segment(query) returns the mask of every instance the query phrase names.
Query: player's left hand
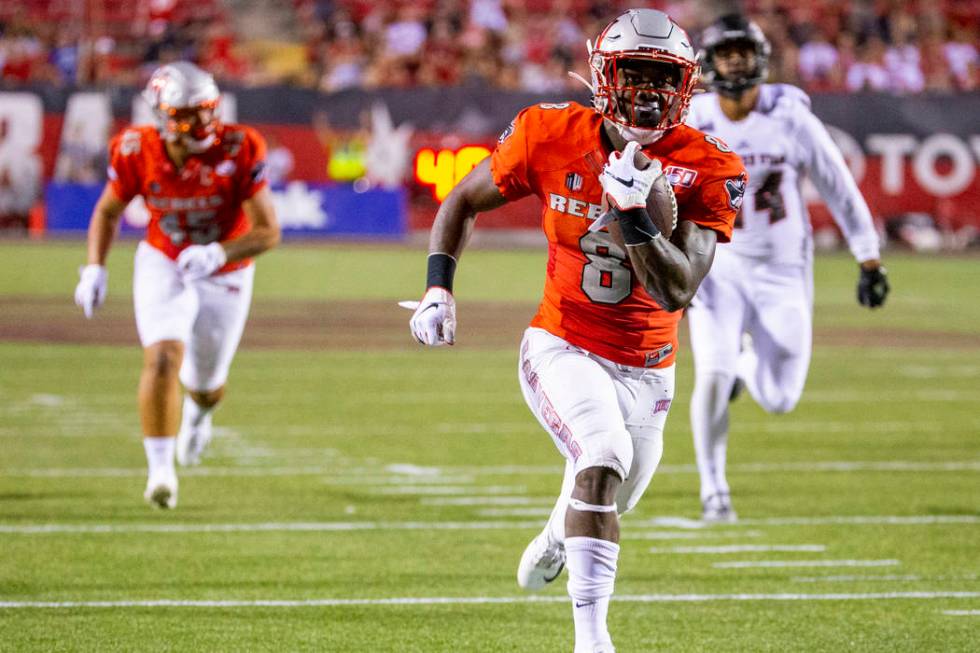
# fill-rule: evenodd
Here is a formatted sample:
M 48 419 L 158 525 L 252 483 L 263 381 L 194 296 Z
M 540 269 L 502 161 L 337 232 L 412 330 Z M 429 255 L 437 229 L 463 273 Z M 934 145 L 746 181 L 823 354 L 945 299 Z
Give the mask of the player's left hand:
M 432 346 L 440 346 L 444 344 L 454 345 L 455 339 L 456 318 L 455 313 L 455 303 L 452 293 L 441 287 L 433 286 L 427 290 L 421 301 L 403 301 L 398 304 L 405 308 L 414 309 L 414 313 L 410 321 L 410 328 L 417 341 L 421 344 Z
M 857 289 L 857 299 L 860 304 L 873 309 L 883 305 L 890 289 L 885 268 L 879 265 L 866 266 L 862 263 Z
M 636 160 L 640 145 L 635 141 L 629 141 L 622 152 L 612 152 L 599 178 L 604 192 L 610 201 L 619 209 L 623 211 L 639 208 L 645 208 L 654 181 L 662 175 L 662 166 L 658 160 L 651 160 L 649 165 L 642 170 L 637 167 Z
M 177 266 L 179 271 L 186 280 L 195 280 L 210 276 L 227 262 L 226 252 L 220 243 L 216 242 L 206 245 L 192 245 L 183 250 L 177 257 Z

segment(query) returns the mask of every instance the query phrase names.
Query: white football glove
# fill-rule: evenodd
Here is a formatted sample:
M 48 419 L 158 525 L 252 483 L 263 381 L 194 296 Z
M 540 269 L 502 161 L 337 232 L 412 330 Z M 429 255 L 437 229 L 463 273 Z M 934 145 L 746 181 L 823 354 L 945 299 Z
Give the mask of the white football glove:
M 623 152 L 612 152 L 600 176 L 600 182 L 607 197 L 620 211 L 646 207 L 647 199 L 654 181 L 662 174 L 662 166 L 658 160 L 653 159 L 648 167 L 642 170 L 637 168 L 634 161 L 640 146 L 636 141 L 629 141 Z
M 455 313 L 455 303 L 452 293 L 442 287 L 431 287 L 426 292 L 420 302 L 412 301 L 398 302 L 401 307 L 415 310 L 410 322 L 410 327 L 414 336 L 419 343 L 430 346 L 453 345 L 455 341 L 456 318 Z
M 105 267 L 97 264 L 89 264 L 79 268 L 80 280 L 76 287 L 74 296 L 76 305 L 82 309 L 86 318 L 91 319 L 96 308 L 100 307 L 104 302 L 107 294 L 107 279 L 108 275 Z
M 183 250 L 178 256 L 177 261 L 178 270 L 186 280 L 195 280 L 210 276 L 227 262 L 226 252 L 220 243 L 216 242 L 205 245 L 192 245 Z

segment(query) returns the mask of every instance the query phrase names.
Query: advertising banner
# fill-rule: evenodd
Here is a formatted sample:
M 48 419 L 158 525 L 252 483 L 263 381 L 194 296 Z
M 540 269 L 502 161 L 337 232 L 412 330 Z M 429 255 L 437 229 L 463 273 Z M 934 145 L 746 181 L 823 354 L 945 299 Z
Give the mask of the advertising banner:
M 333 237 L 337 238 L 399 240 L 405 237 L 407 226 L 404 190 L 371 189 L 360 192 L 347 185 L 307 183 L 296 181 L 272 190 L 277 216 L 286 238 Z M 101 185 L 52 182 L 47 184 L 45 194 L 47 231 L 63 233 L 85 232 L 93 209 L 102 189 Z M 148 220 L 148 214 L 141 198 L 137 197 L 126 209 L 120 228 L 122 235 L 138 236 L 143 233 Z

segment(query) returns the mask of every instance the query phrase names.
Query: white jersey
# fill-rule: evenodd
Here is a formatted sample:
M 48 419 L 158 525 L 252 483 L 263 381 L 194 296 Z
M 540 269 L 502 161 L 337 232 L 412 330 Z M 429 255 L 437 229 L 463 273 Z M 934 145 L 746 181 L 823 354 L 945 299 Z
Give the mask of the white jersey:
M 805 175 L 809 177 L 841 229 L 855 258 L 860 261 L 879 258 L 879 241 L 869 210 L 854 181 L 839 150 L 818 118 L 811 111 L 808 97 L 801 89 L 785 84 L 763 84 L 760 89 L 757 105 L 744 120 L 733 122 L 720 109 L 717 93 L 706 93 L 694 96 L 687 121 L 691 126 L 721 138 L 741 157 L 750 177 L 731 243 L 724 247 L 736 253 L 780 263 L 803 263 L 809 259 L 812 248 L 812 228 L 800 186 Z

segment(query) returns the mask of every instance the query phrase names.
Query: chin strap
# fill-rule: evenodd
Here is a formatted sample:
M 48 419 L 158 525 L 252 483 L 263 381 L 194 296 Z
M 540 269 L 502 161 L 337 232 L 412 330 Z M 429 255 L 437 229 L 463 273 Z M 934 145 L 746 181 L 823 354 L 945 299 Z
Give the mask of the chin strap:
M 574 79 L 580 82 L 584 85 L 594 94 L 595 91 L 593 85 L 578 73 L 573 71 L 568 71 L 567 74 L 570 78 Z

